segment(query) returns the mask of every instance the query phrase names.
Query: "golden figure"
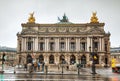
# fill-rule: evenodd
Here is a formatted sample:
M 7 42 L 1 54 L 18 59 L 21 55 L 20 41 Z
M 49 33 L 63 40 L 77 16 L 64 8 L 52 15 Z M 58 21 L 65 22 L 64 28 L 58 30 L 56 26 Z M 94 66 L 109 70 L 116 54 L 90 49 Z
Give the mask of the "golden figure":
M 98 19 L 96 15 L 96 12 L 93 12 L 90 23 L 99 23 Z
M 31 23 L 35 23 L 35 17 L 33 17 L 34 13 L 35 12 L 31 13 L 30 12 L 30 17 L 28 18 L 28 22 Z

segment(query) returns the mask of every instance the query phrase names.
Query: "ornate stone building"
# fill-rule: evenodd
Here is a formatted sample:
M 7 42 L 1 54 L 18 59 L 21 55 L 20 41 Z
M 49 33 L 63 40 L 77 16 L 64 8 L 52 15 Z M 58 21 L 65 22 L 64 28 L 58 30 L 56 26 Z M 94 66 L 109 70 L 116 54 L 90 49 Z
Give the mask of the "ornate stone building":
M 19 63 L 28 62 L 29 56 L 35 60 L 42 62 L 45 62 L 45 64 L 50 65 L 56 65 L 62 63 L 71 65 L 75 63 L 82 63 L 88 65 L 89 65 L 91 58 L 90 52 L 96 52 L 94 51 L 96 48 L 97 58 L 98 58 L 97 63 L 99 66 L 102 62 L 107 63 L 109 63 L 110 53 L 110 33 L 106 33 L 104 30 L 104 23 L 99 23 L 96 13 L 93 13 L 89 23 L 70 23 L 65 13 L 62 19 L 58 18 L 59 22 L 54 24 L 39 24 L 35 22 L 35 18 L 33 13 L 31 13 L 27 23 L 20 24 L 22 25 L 22 31 L 18 33 L 17 34 L 17 52 L 19 55 Z

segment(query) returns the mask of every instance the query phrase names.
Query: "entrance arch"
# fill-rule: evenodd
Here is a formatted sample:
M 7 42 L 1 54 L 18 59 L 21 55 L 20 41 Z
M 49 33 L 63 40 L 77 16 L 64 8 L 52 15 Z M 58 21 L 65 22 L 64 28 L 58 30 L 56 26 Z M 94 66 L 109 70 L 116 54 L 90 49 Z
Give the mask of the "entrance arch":
M 87 56 L 83 55 L 81 57 L 81 64 L 86 64 L 86 57 Z
M 50 55 L 49 58 L 49 64 L 54 64 L 54 55 Z
M 74 55 L 71 55 L 70 58 L 70 64 L 72 65 L 76 63 L 76 59 Z
M 30 63 L 32 63 L 33 60 L 31 55 L 29 53 L 27 56 L 27 64 Z
M 63 56 L 62 54 L 60 57 L 60 64 L 65 64 L 66 63 L 65 58 L 64 54 Z
M 42 55 L 39 56 L 39 61 L 40 63 L 44 62 L 44 56 Z

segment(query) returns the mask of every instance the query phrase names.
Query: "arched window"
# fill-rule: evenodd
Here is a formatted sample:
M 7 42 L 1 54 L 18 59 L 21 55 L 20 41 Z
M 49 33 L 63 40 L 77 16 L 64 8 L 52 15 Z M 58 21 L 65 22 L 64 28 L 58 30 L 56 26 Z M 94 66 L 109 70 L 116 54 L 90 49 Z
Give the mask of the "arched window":
M 71 55 L 70 58 L 70 64 L 72 64 L 76 63 L 76 59 L 74 55 Z
M 81 57 L 81 64 L 86 64 L 86 57 L 87 56 L 83 55 Z
M 60 62 L 61 64 L 65 64 L 66 63 L 65 58 L 65 57 L 66 56 L 62 55 L 60 57 Z
M 28 54 L 27 57 L 27 63 L 32 63 L 32 58 L 30 54 Z
M 39 57 L 39 61 L 41 64 L 44 60 L 44 59 L 43 55 L 40 55 Z
M 51 55 L 49 57 L 49 64 L 54 64 L 54 57 L 55 56 Z

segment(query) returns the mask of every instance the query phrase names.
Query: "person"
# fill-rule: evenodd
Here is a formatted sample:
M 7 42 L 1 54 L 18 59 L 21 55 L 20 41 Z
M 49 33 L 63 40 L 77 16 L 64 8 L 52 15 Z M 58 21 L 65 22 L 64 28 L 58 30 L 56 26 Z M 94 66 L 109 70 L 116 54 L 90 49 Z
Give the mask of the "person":
M 112 58 L 111 63 L 112 71 L 113 73 L 115 68 L 116 62 L 116 57 Z
M 40 62 L 38 62 L 38 72 L 40 69 Z
M 36 71 L 37 66 L 37 62 L 34 62 L 34 71 Z
M 24 70 L 27 71 L 27 64 L 25 62 L 24 66 Z
M 45 63 L 43 61 L 42 68 L 43 73 L 44 71 L 44 67 Z

